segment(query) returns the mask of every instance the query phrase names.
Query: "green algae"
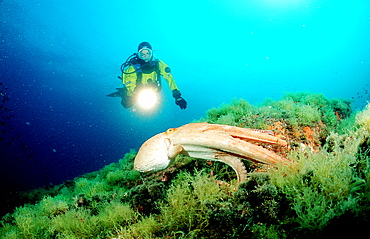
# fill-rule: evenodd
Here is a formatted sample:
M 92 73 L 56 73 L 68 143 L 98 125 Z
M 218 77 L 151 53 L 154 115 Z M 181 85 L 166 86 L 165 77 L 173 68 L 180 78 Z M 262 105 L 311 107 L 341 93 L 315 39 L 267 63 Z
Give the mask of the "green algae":
M 267 100 L 257 107 L 242 99 L 236 100 L 205 112 L 206 116 L 198 121 L 252 128 L 272 130 L 280 137 L 288 141 L 290 148 L 278 152 L 295 162 L 295 166 L 285 166 L 269 169 L 257 164 L 246 163 L 250 178 L 236 189 L 235 173 L 227 165 L 220 163 L 212 163 L 183 156 L 179 157 L 173 166 L 163 172 L 151 174 L 141 174 L 133 170 L 133 161 L 137 151 L 132 150 L 116 163 L 108 165 L 98 171 L 86 174 L 64 184 L 33 191 L 22 198 L 27 199 L 24 204 L 2 218 L 0 230 L 0 238 L 210 238 L 313 238 L 333 236 L 335 232 L 342 232 L 351 227 L 353 235 L 361 235 L 369 224 L 370 202 L 370 154 L 369 145 L 370 123 L 370 103 L 362 112 L 351 112 L 351 100 L 341 99 L 327 99 L 323 94 L 302 93 L 286 93 L 280 101 Z

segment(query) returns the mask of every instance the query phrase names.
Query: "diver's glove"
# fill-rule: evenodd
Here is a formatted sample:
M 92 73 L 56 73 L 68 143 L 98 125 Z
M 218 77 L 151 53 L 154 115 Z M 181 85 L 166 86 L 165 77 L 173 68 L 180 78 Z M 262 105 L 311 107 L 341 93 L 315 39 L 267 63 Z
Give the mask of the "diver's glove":
M 181 96 L 181 94 L 179 90 L 176 89 L 172 91 L 172 94 L 175 99 L 175 101 L 176 105 L 177 105 L 182 109 L 186 109 L 187 105 L 187 103 Z

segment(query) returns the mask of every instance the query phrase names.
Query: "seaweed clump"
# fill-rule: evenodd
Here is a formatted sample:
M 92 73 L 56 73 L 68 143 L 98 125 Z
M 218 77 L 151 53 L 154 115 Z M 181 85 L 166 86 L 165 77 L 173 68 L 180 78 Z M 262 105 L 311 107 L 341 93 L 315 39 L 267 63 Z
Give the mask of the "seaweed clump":
M 351 228 L 351 236 L 362 235 L 370 221 L 370 152 L 369 148 L 370 120 L 370 104 L 361 112 L 352 112 L 349 100 L 329 99 L 320 94 L 300 93 L 288 93 L 279 101 L 267 100 L 259 106 L 253 106 L 244 100 L 234 100 L 229 104 L 209 110 L 201 121 L 252 128 L 273 130 L 274 134 L 288 141 L 291 147 L 280 153 L 294 161 L 295 166 L 282 166 L 278 168 L 264 168 L 259 165 L 251 164 L 246 165 L 249 172 L 249 179 L 237 187 L 235 173 L 225 164 L 179 156 L 174 165 L 164 171 L 150 174 L 141 174 L 133 170 L 133 161 L 136 154 L 135 150 L 130 151 L 119 162 L 108 165 L 98 171 L 83 175 L 62 185 L 35 190 L 27 195 L 27 202 L 2 218 L 0 222 L 0 238 L 7 238 L 215 238 L 325 238 L 345 232 L 346 228 Z
M 341 124 L 350 118 L 352 112 L 351 105 L 351 100 L 343 99 L 327 99 L 323 94 L 315 94 L 307 92 L 299 92 L 297 93 L 285 93 L 281 100 L 277 101 L 268 99 L 258 106 L 253 106 L 243 99 L 235 99 L 229 104 L 225 104 L 218 108 L 211 109 L 206 113 L 206 117 L 200 120 L 205 122 L 230 125 L 242 127 L 269 130 L 273 130 L 276 136 L 280 136 L 289 142 L 292 147 L 297 147 L 306 146 L 317 152 L 325 142 L 329 132 L 342 129 Z

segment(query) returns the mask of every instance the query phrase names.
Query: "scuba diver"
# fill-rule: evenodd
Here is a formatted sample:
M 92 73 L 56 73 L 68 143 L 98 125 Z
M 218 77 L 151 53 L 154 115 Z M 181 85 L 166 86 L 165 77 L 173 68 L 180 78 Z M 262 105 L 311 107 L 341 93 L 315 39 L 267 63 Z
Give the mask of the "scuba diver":
M 150 89 L 157 93 L 161 90 L 161 76 L 166 80 L 177 105 L 182 109 L 186 109 L 187 103 L 184 98 L 181 97 L 180 91 L 175 82 L 171 73 L 171 70 L 162 60 L 153 58 L 153 53 L 152 46 L 147 42 L 141 42 L 138 47 L 138 52 L 133 54 L 121 65 L 122 77 L 118 77 L 122 79 L 123 87 L 121 88 L 117 88 L 117 92 L 112 93 L 106 96 L 113 97 L 122 97 L 121 103 L 124 108 L 131 108 L 135 102 L 136 103 L 139 93 L 141 89 Z

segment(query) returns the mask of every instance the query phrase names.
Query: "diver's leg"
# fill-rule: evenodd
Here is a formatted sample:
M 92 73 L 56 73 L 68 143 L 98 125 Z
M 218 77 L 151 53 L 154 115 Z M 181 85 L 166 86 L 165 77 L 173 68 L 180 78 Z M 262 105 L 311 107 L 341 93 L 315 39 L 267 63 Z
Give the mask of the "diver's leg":
M 127 95 L 127 89 L 124 85 L 122 88 L 117 88 L 117 91 L 112 93 L 106 96 L 111 97 L 120 97 L 122 98 L 121 103 L 124 108 L 131 108 L 133 104 L 133 100 L 132 99 L 133 97 Z
M 134 98 L 126 95 L 125 97 L 122 97 L 121 104 L 124 108 L 131 108 L 133 104 L 133 100 L 131 99 Z
M 128 92 L 126 87 L 119 89 L 120 93 L 120 97 L 122 98 L 121 103 L 121 105 L 125 108 L 131 108 L 133 104 L 133 100 L 132 99 L 133 97 L 128 95 Z

